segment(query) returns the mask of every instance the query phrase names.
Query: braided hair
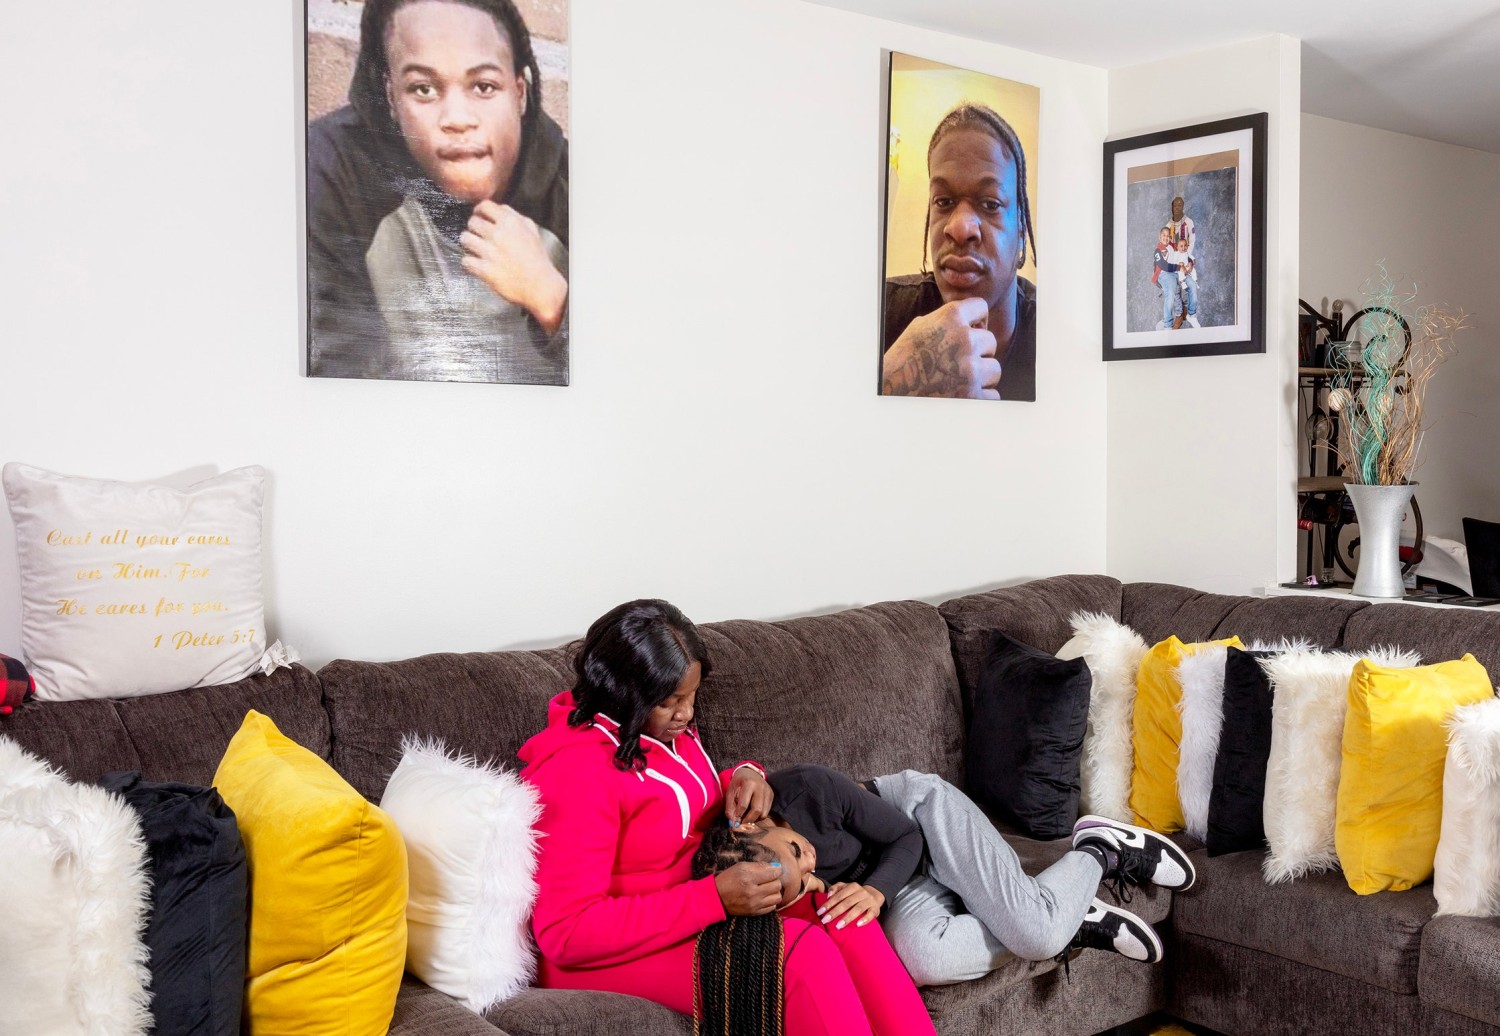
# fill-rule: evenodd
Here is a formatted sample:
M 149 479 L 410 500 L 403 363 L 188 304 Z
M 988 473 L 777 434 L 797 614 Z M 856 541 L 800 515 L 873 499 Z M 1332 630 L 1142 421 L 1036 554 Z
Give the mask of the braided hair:
M 1006 148 L 1016 165 L 1018 198 L 1020 205 L 1021 231 L 1021 254 L 1017 268 L 1026 264 L 1026 244 L 1030 241 L 1033 262 L 1037 253 L 1027 188 L 1026 155 L 1015 131 L 1005 119 L 988 106 L 972 102 L 964 102 L 947 113 L 934 130 L 930 139 L 927 158 L 930 165 L 933 153 L 940 140 L 949 133 L 961 129 L 977 129 L 994 137 Z M 931 209 L 929 205 L 926 225 L 924 226 L 922 271 L 927 272 L 927 244 L 931 221 Z
M 693 1036 L 782 1036 L 784 1029 L 784 929 L 777 913 L 754 916 L 732 916 L 705 929 L 697 939 L 694 961 L 695 1008 Z M 691 861 L 692 877 L 699 878 L 718 873 L 740 862 L 775 862 L 775 852 L 751 836 L 730 828 L 726 817 L 720 817 L 710 828 Z

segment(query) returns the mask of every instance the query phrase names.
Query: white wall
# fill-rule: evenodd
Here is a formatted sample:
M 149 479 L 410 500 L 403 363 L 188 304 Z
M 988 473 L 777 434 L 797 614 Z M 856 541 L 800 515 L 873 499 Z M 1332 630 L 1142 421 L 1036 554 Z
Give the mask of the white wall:
M 1105 373 L 1099 358 L 1099 147 L 1107 126 L 1105 72 L 788 0 L 572 0 L 573 383 L 570 389 L 312 380 L 300 377 L 300 3 L 105 2 L 30 5 L 0 36 L 0 63 L 26 96 L 7 108 L 7 137 L 24 157 L 0 164 L 0 281 L 7 295 L 0 313 L 0 457 L 97 477 L 182 480 L 253 462 L 272 471 L 266 560 L 271 630 L 313 662 L 554 643 L 578 633 L 603 609 L 631 596 L 667 595 L 697 619 L 783 616 L 896 597 L 940 598 L 1009 580 L 1104 567 Z M 882 47 L 896 49 L 1040 85 L 1042 190 L 1054 255 L 1039 316 L 1039 403 L 995 404 L 876 397 Z M 0 652 L 19 649 L 13 532 L 0 518 Z
M 1108 364 L 1108 498 L 1107 572 L 1121 579 L 1175 582 L 1224 593 L 1246 593 L 1294 575 L 1295 562 L 1295 308 L 1297 299 L 1300 89 L 1300 43 L 1287 37 L 1275 36 L 1165 61 L 1113 70 L 1110 74 L 1109 137 L 1114 139 L 1261 111 L 1268 112 L 1266 354 L 1125 361 Z
M 1500 470 L 1495 465 L 1494 446 L 1500 439 L 1500 350 L 1496 346 L 1500 323 L 1500 155 L 1308 115 L 1302 124 L 1301 296 L 1327 313 L 1333 299 L 1345 299 L 1345 318 L 1368 303 L 1361 291 L 1382 258 L 1397 288 L 1417 287 L 1416 305 L 1439 304 L 1472 314 L 1472 327 L 1457 339 L 1457 351 L 1432 379 L 1426 402 L 1428 431 L 1422 446 L 1418 496 L 1427 533 L 1461 540 L 1464 515 L 1500 522 Z

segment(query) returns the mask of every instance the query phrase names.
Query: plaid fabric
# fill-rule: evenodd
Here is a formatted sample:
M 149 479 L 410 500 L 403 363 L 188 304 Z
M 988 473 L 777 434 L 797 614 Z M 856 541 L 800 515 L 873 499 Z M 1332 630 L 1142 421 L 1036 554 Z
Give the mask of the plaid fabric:
M 0 654 L 0 715 L 8 715 L 18 706 L 33 696 L 35 691 L 34 681 L 21 661 L 6 655 Z

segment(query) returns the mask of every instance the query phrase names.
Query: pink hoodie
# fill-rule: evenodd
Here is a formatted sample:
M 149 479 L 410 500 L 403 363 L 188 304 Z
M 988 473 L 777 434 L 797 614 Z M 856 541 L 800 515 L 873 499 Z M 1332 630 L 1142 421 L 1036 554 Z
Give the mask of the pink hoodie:
M 542 806 L 537 877 L 539 890 L 531 925 L 545 963 L 566 968 L 595 967 L 629 961 L 685 941 L 726 916 L 712 876 L 690 881 L 690 862 L 706 825 L 722 811 L 723 798 L 735 766 L 718 774 L 692 729 L 669 745 L 642 735 L 646 766 L 643 771 L 621 771 L 614 763 L 619 723 L 602 714 L 584 728 L 569 728 L 567 718 L 575 704 L 570 690 L 551 700 L 547 728 L 526 742 L 518 753 L 525 766 L 521 775 L 537 789 Z

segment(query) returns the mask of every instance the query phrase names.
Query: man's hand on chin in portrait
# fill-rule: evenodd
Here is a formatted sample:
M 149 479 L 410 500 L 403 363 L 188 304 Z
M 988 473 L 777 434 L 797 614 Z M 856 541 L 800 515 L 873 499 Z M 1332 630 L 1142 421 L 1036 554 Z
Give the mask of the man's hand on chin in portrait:
M 998 399 L 1002 365 L 995 359 L 997 339 L 987 328 L 990 308 L 984 299 L 970 297 L 948 302 L 929 314 L 916 317 L 885 353 L 882 368 L 882 394 L 961 398 Z

